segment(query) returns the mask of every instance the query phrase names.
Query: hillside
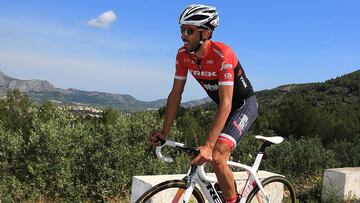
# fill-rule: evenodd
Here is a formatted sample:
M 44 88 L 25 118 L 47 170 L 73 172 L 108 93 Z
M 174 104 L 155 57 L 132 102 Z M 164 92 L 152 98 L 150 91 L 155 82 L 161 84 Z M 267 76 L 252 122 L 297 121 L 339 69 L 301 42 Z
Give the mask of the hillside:
M 26 93 L 31 92 L 49 92 L 54 90 L 55 89 L 52 84 L 46 81 L 42 80 L 21 80 L 10 77 L 0 71 L 0 96 L 1 96 L 5 95 L 8 90 L 18 89 L 22 92 Z
M 0 71 L 0 96 L 4 96 L 8 90 L 17 89 L 25 93 L 34 99 L 40 102 L 50 100 L 66 103 L 99 106 L 107 106 L 126 111 L 143 110 L 163 107 L 166 103 L 166 98 L 148 102 L 141 101 L 127 94 L 115 94 L 92 91 L 85 91 L 74 89 L 65 89 L 55 88 L 52 84 L 47 81 L 41 80 L 21 80 L 10 77 Z M 256 92 L 259 102 L 261 106 L 275 105 L 279 105 L 289 97 L 296 95 L 304 95 L 305 101 L 315 105 L 325 105 L 330 103 L 343 102 L 351 104 L 360 102 L 360 70 L 324 82 L 303 84 L 290 84 L 277 87 L 273 89 Z M 207 106 L 209 105 L 215 108 L 214 104 L 210 103 L 208 98 L 191 101 L 181 104 L 185 107 L 191 107 L 201 105 Z
M 321 106 L 327 104 L 331 104 L 339 102 L 342 102 L 350 104 L 359 103 L 360 99 L 360 70 L 332 79 L 330 79 L 324 82 L 303 84 L 291 84 L 280 86 L 271 90 L 266 90 L 260 91 L 256 93 L 258 97 L 259 103 L 266 105 L 274 105 L 279 104 L 287 99 L 288 97 L 296 95 L 302 95 L 305 99 L 305 101 L 310 103 L 314 105 Z
M 41 102 L 49 100 L 70 104 L 76 104 L 97 106 L 102 107 L 106 106 L 115 108 L 126 111 L 132 111 L 159 108 L 166 105 L 166 99 L 161 99 L 147 102 L 138 100 L 130 95 L 126 94 L 116 94 L 93 91 L 86 91 L 74 89 L 67 89 L 55 88 L 50 82 L 43 80 L 22 80 L 13 78 L 0 71 L 0 97 L 5 96 L 8 90 L 18 89 L 35 100 Z M 183 103 L 182 106 L 188 107 L 202 104 L 208 102 L 208 99 L 204 99 L 191 101 Z
M 289 84 L 280 86 L 273 89 L 268 89 L 260 91 L 255 92 L 257 97 L 260 108 L 266 108 L 280 106 L 285 103 L 290 99 L 297 95 L 303 96 L 305 102 L 314 106 L 319 106 L 326 107 L 330 105 L 339 104 L 360 104 L 360 69 L 351 73 L 328 80 L 324 82 L 313 83 L 297 84 Z M 217 107 L 214 103 L 210 102 L 201 105 L 201 109 L 202 108 L 209 110 L 213 110 Z

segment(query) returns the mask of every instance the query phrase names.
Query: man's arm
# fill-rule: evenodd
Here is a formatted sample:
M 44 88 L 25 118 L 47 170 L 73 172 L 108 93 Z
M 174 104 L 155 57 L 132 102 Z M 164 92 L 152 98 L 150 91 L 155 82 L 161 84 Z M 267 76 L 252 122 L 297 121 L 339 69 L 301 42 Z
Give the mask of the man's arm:
M 172 124 L 176 117 L 180 104 L 182 95 L 186 81 L 187 80 L 182 80 L 174 79 L 174 81 L 172 89 L 168 97 L 167 102 L 166 108 L 165 115 L 162 132 L 165 137 L 170 131 Z
M 148 138 L 148 143 L 152 145 L 159 145 L 159 138 L 164 139 L 170 131 L 172 124 L 176 117 L 180 104 L 181 100 L 181 96 L 183 92 L 186 81 L 187 80 L 181 80 L 175 79 L 173 85 L 172 89 L 168 97 L 167 102 L 164 121 L 162 130 L 161 131 L 157 131 L 151 132 Z

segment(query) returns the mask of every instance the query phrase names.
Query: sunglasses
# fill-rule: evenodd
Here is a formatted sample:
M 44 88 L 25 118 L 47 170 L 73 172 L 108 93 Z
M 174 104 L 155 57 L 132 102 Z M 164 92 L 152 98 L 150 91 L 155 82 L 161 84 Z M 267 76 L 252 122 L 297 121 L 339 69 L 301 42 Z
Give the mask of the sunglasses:
M 182 34 L 186 35 L 184 36 L 189 36 L 193 34 L 195 30 L 195 28 L 186 27 L 184 28 L 181 27 L 180 29 Z

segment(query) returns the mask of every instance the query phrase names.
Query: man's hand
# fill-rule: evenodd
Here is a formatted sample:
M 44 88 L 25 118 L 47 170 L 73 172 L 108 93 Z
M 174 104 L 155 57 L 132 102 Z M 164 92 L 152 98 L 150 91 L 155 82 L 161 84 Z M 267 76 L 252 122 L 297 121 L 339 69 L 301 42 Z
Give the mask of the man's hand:
M 191 161 L 191 164 L 194 164 L 201 165 L 207 162 L 212 161 L 212 148 L 206 145 L 202 146 L 199 147 L 200 153 L 200 154 Z
M 159 146 L 160 144 L 160 139 L 165 139 L 166 136 L 160 131 L 154 131 L 152 132 L 151 132 L 147 139 L 149 144 L 152 145 Z

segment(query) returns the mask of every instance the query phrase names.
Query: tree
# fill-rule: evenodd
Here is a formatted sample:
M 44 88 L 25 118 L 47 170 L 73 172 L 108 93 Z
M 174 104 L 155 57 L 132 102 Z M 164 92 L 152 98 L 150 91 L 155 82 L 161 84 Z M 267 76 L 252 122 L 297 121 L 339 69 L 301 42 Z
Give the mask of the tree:
M 102 115 L 102 119 L 101 119 L 104 124 L 107 125 L 113 125 L 117 122 L 116 121 L 119 116 L 119 112 L 116 110 L 112 108 L 107 108 L 103 111 Z
M 29 134 L 32 124 L 32 117 L 34 109 L 31 101 L 28 96 L 24 95 L 18 90 L 12 90 L 14 91 L 9 91 L 3 101 L 0 102 L 0 119 L 2 122 L 4 128 L 10 130 L 14 132 L 16 131 L 20 131 L 25 134 Z

